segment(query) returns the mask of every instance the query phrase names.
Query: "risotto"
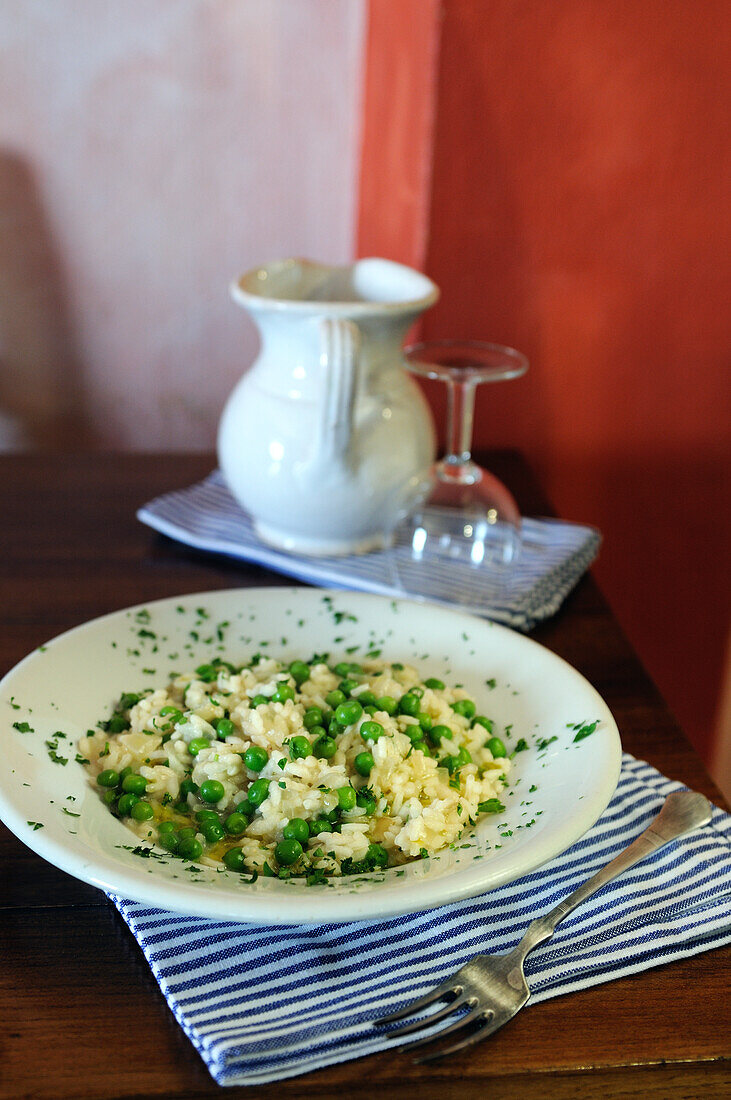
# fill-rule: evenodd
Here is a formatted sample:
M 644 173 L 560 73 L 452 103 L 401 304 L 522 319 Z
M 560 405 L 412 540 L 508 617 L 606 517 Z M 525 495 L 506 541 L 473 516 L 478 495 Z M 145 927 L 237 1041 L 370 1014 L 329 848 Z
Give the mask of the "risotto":
M 465 690 L 432 678 L 422 680 L 414 667 L 374 660 L 329 664 L 322 658 L 285 664 L 259 655 L 241 667 L 217 658 L 148 692 L 122 694 L 111 716 L 80 741 L 79 747 L 103 801 L 142 840 L 152 841 L 181 858 L 242 872 L 281 876 L 304 875 L 312 885 L 331 876 L 371 871 L 431 855 L 454 842 L 484 814 L 502 812 L 500 797 L 510 765 L 505 746 Z

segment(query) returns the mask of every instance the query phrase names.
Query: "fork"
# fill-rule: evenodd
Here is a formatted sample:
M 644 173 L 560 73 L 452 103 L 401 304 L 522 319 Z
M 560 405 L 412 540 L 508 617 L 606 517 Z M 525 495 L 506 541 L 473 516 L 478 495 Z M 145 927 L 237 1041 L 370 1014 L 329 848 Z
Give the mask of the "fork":
M 656 818 L 624 851 L 547 913 L 533 921 L 516 947 L 509 954 L 489 956 L 479 954 L 430 992 L 395 1012 L 373 1021 L 376 1026 L 388 1025 L 419 1012 L 437 1001 L 448 1000 L 447 1004 L 430 1014 L 389 1032 L 388 1039 L 400 1038 L 425 1029 L 448 1017 L 457 1009 L 466 1008 L 467 1012 L 435 1034 L 430 1034 L 409 1044 L 410 1049 L 453 1035 L 473 1025 L 465 1037 L 447 1047 L 415 1060 L 419 1063 L 430 1061 L 468 1047 L 493 1034 L 515 1016 L 530 998 L 530 992 L 523 970 L 524 960 L 533 949 L 550 938 L 561 920 L 605 885 L 652 853 L 679 837 L 707 823 L 711 818 L 711 805 L 702 794 L 688 790 L 670 793 Z

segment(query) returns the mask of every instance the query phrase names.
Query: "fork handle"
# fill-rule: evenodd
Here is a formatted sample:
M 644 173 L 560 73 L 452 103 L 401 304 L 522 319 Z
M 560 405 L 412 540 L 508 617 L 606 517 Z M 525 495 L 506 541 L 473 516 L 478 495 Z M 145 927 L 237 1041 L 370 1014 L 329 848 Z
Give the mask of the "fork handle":
M 550 938 L 561 920 L 605 885 L 641 861 L 651 853 L 660 849 L 675 839 L 707 823 L 711 818 L 711 805 L 702 794 L 688 790 L 670 793 L 660 812 L 647 828 L 621 853 L 551 910 L 530 924 L 524 936 L 512 953 L 516 961 L 521 961 L 539 944 Z

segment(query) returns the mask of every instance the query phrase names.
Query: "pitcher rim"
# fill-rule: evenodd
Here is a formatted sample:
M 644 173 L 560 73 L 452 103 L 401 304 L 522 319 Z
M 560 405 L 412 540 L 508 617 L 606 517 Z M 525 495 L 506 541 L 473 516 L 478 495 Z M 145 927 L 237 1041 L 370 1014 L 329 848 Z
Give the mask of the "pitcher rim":
M 255 266 L 230 282 L 230 292 L 233 300 L 250 308 L 303 313 L 342 313 L 362 315 L 375 312 L 398 315 L 427 309 L 437 301 L 440 295 L 440 289 L 427 275 L 407 265 L 381 257 L 363 257 L 346 264 L 326 264 L 300 257 L 292 257 Z M 349 301 L 288 298 L 278 298 L 264 295 L 245 285 L 273 274 L 295 265 L 306 268 L 320 268 L 324 272 L 353 269 L 359 265 L 376 262 L 392 269 L 397 269 L 423 280 L 428 289 L 423 295 L 391 301 L 374 299 Z

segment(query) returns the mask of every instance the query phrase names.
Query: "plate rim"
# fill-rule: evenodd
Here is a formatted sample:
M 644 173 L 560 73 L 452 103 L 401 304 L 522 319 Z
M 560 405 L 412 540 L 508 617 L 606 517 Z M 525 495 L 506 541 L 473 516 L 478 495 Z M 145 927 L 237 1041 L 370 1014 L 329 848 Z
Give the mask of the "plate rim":
M 541 845 L 540 858 L 526 861 L 515 874 L 508 867 L 490 874 L 490 860 L 483 861 L 480 883 L 447 873 L 440 877 L 410 882 L 408 890 L 384 883 L 383 888 L 363 893 L 281 893 L 240 895 L 251 915 L 243 916 L 226 909 L 231 901 L 224 892 L 191 889 L 196 884 L 143 874 L 143 869 L 128 868 L 101 850 L 86 860 L 57 838 L 33 831 L 5 795 L 7 777 L 0 774 L 0 818 L 18 840 L 46 862 L 111 896 L 163 910 L 211 919 L 273 925 L 291 924 L 281 907 L 288 898 L 297 906 L 297 924 L 345 923 L 371 919 L 384 919 L 438 908 L 484 894 L 516 881 L 546 865 L 585 835 L 603 814 L 616 789 L 621 770 L 622 747 L 617 723 L 608 705 L 590 681 L 569 662 L 539 642 L 504 625 L 464 610 L 397 597 L 395 603 L 423 612 L 427 608 L 439 616 L 467 620 L 545 655 L 592 695 L 602 714 L 611 762 L 600 790 L 586 806 L 553 833 L 553 843 Z M 224 597 L 266 599 L 267 594 L 288 595 L 322 601 L 323 597 L 352 599 L 365 604 L 393 604 L 393 597 L 339 588 L 330 589 L 297 585 L 263 585 L 187 592 L 143 601 L 105 613 L 68 628 L 30 651 L 0 679 L 0 699 L 5 698 L 8 684 L 49 648 L 93 627 L 155 607 Z

